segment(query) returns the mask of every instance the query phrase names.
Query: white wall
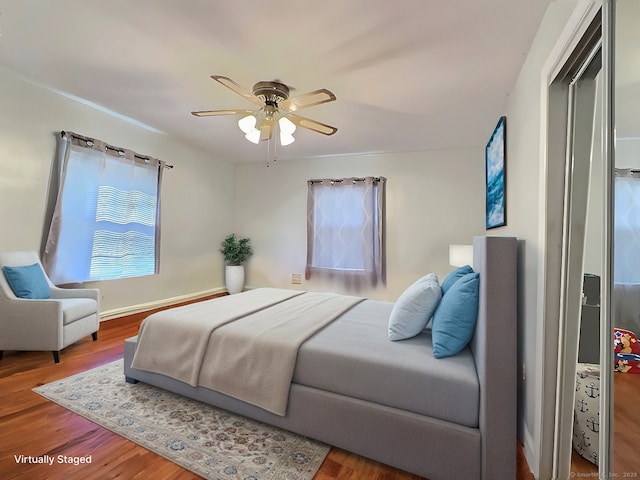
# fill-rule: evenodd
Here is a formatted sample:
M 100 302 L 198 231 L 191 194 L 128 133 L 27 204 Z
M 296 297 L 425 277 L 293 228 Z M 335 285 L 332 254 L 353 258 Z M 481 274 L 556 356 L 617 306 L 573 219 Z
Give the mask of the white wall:
M 509 97 L 506 108 L 508 135 L 507 157 L 508 207 L 508 225 L 499 233 L 513 235 L 520 239 L 519 257 L 518 332 L 518 343 L 521 380 L 519 387 L 519 417 L 518 434 L 524 445 L 528 463 L 537 479 L 540 459 L 540 419 L 536 417 L 536 406 L 542 401 L 541 392 L 536 389 L 542 372 L 537 371 L 539 363 L 537 356 L 539 349 L 538 340 L 540 323 L 544 310 L 544 305 L 539 303 L 538 296 L 539 257 L 542 247 L 539 236 L 539 216 L 541 201 L 540 194 L 545 195 L 539 179 L 540 169 L 544 154 L 544 147 L 541 143 L 542 71 L 554 47 L 566 25 L 576 5 L 577 0 L 557 0 L 550 3 L 514 88 Z
M 633 137 L 617 138 L 615 146 L 615 164 L 616 168 L 627 168 L 640 169 L 640 136 L 638 137 Z M 638 128 L 638 135 L 640 135 L 640 128 Z
M 637 49 L 637 39 L 628 37 L 621 33 L 629 33 L 633 28 L 629 23 L 636 15 L 637 3 L 619 3 L 617 12 L 624 18 L 622 26 L 624 32 L 618 32 L 618 40 L 624 42 L 636 42 L 632 44 L 622 45 L 622 53 L 616 52 L 616 66 L 623 64 L 622 73 L 619 66 L 616 72 L 616 86 L 615 95 L 616 111 L 615 126 L 616 130 L 615 153 L 615 168 L 625 168 L 640 169 L 640 117 L 637 113 L 640 105 L 640 82 L 631 75 L 639 75 L 627 66 L 633 62 L 633 55 Z M 585 251 L 585 272 L 601 275 L 603 224 L 604 226 L 603 213 L 604 198 L 603 185 L 604 166 L 601 151 L 601 133 L 597 128 L 594 132 L 594 141 Z M 600 123 L 601 89 L 599 86 L 598 91 L 596 126 Z M 629 55 L 629 59 L 620 58 L 624 54 Z
M 27 249 L 40 251 L 46 199 L 51 165 L 56 145 L 55 132 L 66 130 L 98 138 L 111 144 L 156 157 L 176 166 L 173 170 L 165 170 L 162 193 L 162 225 L 161 266 L 159 275 L 91 283 L 86 286 L 99 288 L 103 296 L 102 310 L 106 311 L 223 287 L 223 261 L 217 250 L 220 242 L 231 229 L 233 216 L 234 173 L 233 165 L 223 162 L 165 135 L 152 132 L 21 79 L 0 67 L 0 234 L 0 250 Z
M 55 146 L 54 132 L 67 129 L 163 159 L 177 167 L 166 172 L 163 190 L 163 234 L 161 275 L 98 284 L 104 294 L 103 309 L 118 308 L 222 286 L 222 260 L 218 252 L 219 243 L 230 230 L 251 238 L 255 252 L 248 264 L 248 284 L 290 287 L 290 273 L 303 273 L 306 256 L 306 181 L 310 178 L 377 175 L 387 176 L 387 246 L 388 286 L 364 293 L 375 299 L 393 300 L 417 277 L 432 270 L 442 276 L 452 268 L 448 264 L 449 243 L 470 243 L 472 236 L 484 234 L 484 148 L 472 149 L 324 158 L 276 163 L 267 169 L 263 163 L 232 166 L 170 138 L 147 131 L 16 78 L 0 68 L 0 249 L 39 249 L 49 172 Z M 519 389 L 520 420 L 519 431 L 531 469 L 538 473 L 540 428 L 534 406 L 541 400 L 535 388 L 537 376 L 538 327 L 544 306 L 538 303 L 538 259 L 540 252 L 538 220 L 541 187 L 538 175 L 543 154 L 540 142 L 541 71 L 578 0 L 552 0 L 515 86 L 506 103 L 508 139 L 507 154 L 507 226 L 487 232 L 496 235 L 514 235 L 520 239 L 520 255 L 518 339 L 521 362 L 527 374 Z M 321 286 L 308 283 L 301 288 L 329 288 L 340 290 L 339 285 Z
M 410 283 L 426 273 L 437 272 L 440 279 L 454 267 L 448 266 L 448 246 L 452 243 L 470 244 L 473 236 L 484 234 L 484 148 L 473 149 L 351 156 L 328 157 L 296 161 L 279 161 L 267 168 L 264 163 L 238 165 L 236 172 L 236 233 L 251 238 L 255 253 L 247 265 L 247 283 L 254 286 L 268 285 L 291 289 L 291 273 L 304 273 L 306 260 L 306 224 L 307 180 L 314 178 L 336 178 L 352 176 L 383 176 L 387 178 L 386 195 L 387 219 L 387 286 L 360 293 L 374 299 L 394 301 Z M 303 281 L 302 289 L 345 291 L 340 284 L 320 284 L 312 278 L 309 282 Z M 488 126 L 487 137 L 493 126 Z
M 600 276 L 602 275 L 604 220 L 604 159 L 602 153 L 602 134 L 601 130 L 602 122 L 602 71 L 596 77 L 597 82 L 593 139 L 591 155 L 591 162 L 589 192 L 585 236 L 584 272 Z

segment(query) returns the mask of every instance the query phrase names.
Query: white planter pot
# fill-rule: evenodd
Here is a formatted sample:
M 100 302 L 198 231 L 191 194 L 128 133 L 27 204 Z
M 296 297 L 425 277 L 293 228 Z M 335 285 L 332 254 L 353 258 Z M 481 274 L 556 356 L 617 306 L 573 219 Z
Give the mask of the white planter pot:
M 242 291 L 244 287 L 245 275 L 245 270 L 243 265 L 235 266 L 227 265 L 225 269 L 225 281 L 227 289 L 229 294 L 234 294 L 238 293 Z

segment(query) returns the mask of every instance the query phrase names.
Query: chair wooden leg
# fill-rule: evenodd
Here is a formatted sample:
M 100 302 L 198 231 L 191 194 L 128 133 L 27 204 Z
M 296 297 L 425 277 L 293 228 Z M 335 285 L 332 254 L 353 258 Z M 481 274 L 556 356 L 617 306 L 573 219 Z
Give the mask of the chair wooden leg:
M 0 360 L 2 360 L 3 356 L 3 351 L 0 351 Z
M 92 336 L 93 341 L 97 341 L 98 336 L 98 332 L 94 332 L 93 331 Z
M 60 362 L 60 358 L 59 356 L 60 352 L 58 351 L 52 351 L 54 359 L 54 360 L 56 364 Z

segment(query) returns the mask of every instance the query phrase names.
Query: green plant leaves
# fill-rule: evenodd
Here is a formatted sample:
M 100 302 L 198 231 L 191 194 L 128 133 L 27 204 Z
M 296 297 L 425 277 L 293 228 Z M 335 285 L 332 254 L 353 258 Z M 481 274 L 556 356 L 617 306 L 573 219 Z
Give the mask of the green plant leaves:
M 227 236 L 222 243 L 219 251 L 223 254 L 225 261 L 228 265 L 240 265 L 250 257 L 253 253 L 249 238 L 239 238 L 234 233 Z

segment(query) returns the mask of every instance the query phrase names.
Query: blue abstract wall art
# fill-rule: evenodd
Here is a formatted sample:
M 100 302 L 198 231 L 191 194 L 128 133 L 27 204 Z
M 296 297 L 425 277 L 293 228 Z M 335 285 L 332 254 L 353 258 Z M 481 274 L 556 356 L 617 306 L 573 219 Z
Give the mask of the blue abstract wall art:
M 485 149 L 486 189 L 486 229 L 489 229 L 506 225 L 506 117 L 501 117 L 488 142 Z

